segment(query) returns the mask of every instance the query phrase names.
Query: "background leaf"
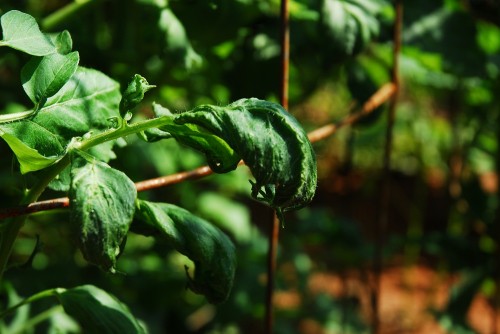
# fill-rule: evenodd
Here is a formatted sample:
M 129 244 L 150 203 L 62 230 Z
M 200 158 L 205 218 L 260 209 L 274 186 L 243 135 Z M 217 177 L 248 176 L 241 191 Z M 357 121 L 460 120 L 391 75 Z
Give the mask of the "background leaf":
M 205 295 L 208 301 L 212 303 L 220 303 L 226 301 L 233 284 L 236 265 L 236 255 L 233 243 L 224 233 L 211 224 L 186 210 L 171 204 L 149 202 L 140 200 L 137 204 L 136 221 L 133 226 L 135 232 L 147 235 L 154 235 L 172 245 L 176 250 L 190 258 L 196 265 L 194 278 L 189 278 L 188 286 L 194 292 Z
M 61 291 L 57 296 L 66 313 L 78 321 L 85 333 L 128 334 L 134 334 L 147 333 L 130 311 L 127 306 L 105 291 L 89 284 Z
M 56 47 L 51 41 L 49 37 L 41 32 L 35 19 L 29 15 L 16 10 L 12 10 L 4 14 L 0 19 L 3 35 L 3 39 L 0 43 L 0 46 L 5 45 L 35 56 L 44 56 L 56 52 Z
M 97 160 L 93 157 L 81 152 L 74 152 L 71 168 L 71 187 L 69 193 L 71 204 L 71 218 L 73 223 L 78 231 L 78 238 L 79 246 L 86 260 L 99 266 L 104 270 L 114 271 L 114 267 L 121 247 L 133 218 L 135 208 L 134 203 L 137 193 L 134 183 L 123 173 L 110 167 L 106 164 Z

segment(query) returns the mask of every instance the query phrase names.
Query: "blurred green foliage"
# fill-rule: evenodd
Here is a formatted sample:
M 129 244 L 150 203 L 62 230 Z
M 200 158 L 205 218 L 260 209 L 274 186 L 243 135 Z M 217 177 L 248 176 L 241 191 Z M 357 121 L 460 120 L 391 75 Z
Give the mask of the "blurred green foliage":
M 500 129 L 499 125 L 500 7 L 496 1 L 421 0 L 404 2 L 405 9 L 401 61 L 402 88 L 395 127 L 391 186 L 393 198 L 384 252 L 387 262 L 424 262 L 464 277 L 453 289 L 447 308 L 435 312 L 436 319 L 450 332 L 466 333 L 472 330 L 464 320 L 473 297 L 481 291 L 498 308 L 500 232 L 498 189 Z M 136 118 L 152 117 L 152 100 L 180 112 L 202 103 L 225 104 L 245 96 L 277 100 L 279 83 L 279 1 L 275 0 L 169 0 L 81 1 L 74 11 L 57 15 L 79 1 L 2 1 L 0 14 L 17 8 L 38 18 L 46 32 L 70 30 L 82 65 L 98 69 L 124 85 L 134 73 L 140 73 L 158 87 L 148 93 Z M 167 201 L 181 206 L 213 222 L 230 235 L 236 243 L 238 262 L 234 290 L 226 303 L 213 308 L 203 298 L 186 290 L 184 266 L 188 260 L 162 243 L 146 237 L 129 235 L 124 255 L 117 262 L 118 275 L 105 274 L 85 263 L 69 240 L 68 215 L 64 210 L 33 214 L 15 246 L 12 269 L 5 276 L 13 285 L 3 288 L 10 303 L 47 287 L 92 283 L 118 296 L 147 326 L 151 333 L 249 333 L 261 331 L 264 308 L 266 236 L 271 213 L 249 199 L 248 171 L 244 169 L 139 194 L 142 199 Z M 314 320 L 330 333 L 369 333 L 358 299 L 311 293 L 308 283 L 313 274 L 367 268 L 371 263 L 374 246 L 373 226 L 380 189 L 380 171 L 385 131 L 385 110 L 383 106 L 366 120 L 317 145 L 320 182 L 314 206 L 289 217 L 281 235 L 279 263 L 291 265 L 292 270 L 279 269 L 277 291 L 297 291 L 301 303 L 277 309 L 276 333 L 296 333 L 306 319 Z M 291 110 L 309 130 L 344 116 L 352 103 L 361 104 L 390 78 L 392 41 L 391 26 L 395 17 L 389 0 L 295 0 L 291 2 L 291 44 L 290 99 Z M 120 169 L 125 166 L 130 179 L 137 181 L 190 169 L 206 163 L 201 155 L 173 142 L 146 145 L 136 138 L 127 138 L 128 144 L 116 149 L 117 157 L 109 163 Z M 0 110 L 6 113 L 23 110 L 31 104 L 20 88 L 19 70 L 27 60 L 20 54 L 0 49 Z M 30 177 L 21 177 L 11 163 L 0 164 L 0 196 L 3 208 L 15 206 L 25 184 L 31 183 Z M 76 333 L 79 328 L 56 308 L 31 333 Z M 43 302 L 21 310 L 10 320 L 11 329 L 27 323 L 30 315 L 50 310 L 50 303 Z M 38 234 L 43 245 L 30 267 L 19 266 L 31 255 Z M 1 141 L 0 153 L 5 161 L 14 161 L 8 147 Z M 45 194 L 47 199 L 59 196 L 56 191 Z

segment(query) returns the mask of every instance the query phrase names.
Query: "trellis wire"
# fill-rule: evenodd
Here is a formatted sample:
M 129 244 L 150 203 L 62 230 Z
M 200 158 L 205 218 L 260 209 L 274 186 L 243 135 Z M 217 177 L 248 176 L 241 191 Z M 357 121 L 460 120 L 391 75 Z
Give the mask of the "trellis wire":
M 371 304 L 373 313 L 372 322 L 372 333 L 376 334 L 381 333 L 380 318 L 381 275 L 383 267 L 383 247 L 385 240 L 385 235 L 389 221 L 389 214 L 391 197 L 390 190 L 390 185 L 391 177 L 390 173 L 391 163 L 391 156 L 393 144 L 393 131 L 398 100 L 399 82 L 399 57 L 401 46 L 401 34 L 403 18 L 403 4 L 402 0 L 395 0 L 394 4 L 396 15 L 393 30 L 393 60 L 391 78 L 394 90 L 391 98 L 387 117 L 386 136 L 383 155 L 382 186 L 382 193 L 380 197 L 380 203 L 378 207 L 378 213 L 376 217 L 375 232 L 375 250 L 373 260 L 373 284 L 371 296 Z

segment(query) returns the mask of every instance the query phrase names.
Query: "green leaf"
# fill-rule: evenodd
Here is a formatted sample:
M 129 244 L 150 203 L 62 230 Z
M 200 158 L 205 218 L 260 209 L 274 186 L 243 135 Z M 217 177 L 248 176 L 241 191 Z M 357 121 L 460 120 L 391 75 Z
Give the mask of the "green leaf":
M 55 34 L 55 38 L 51 37 L 53 43 L 56 47 L 57 48 L 57 52 L 63 55 L 65 55 L 72 51 L 73 44 L 72 39 L 70 33 L 66 30 L 65 30 L 60 33 L 56 35 Z
M 75 151 L 71 165 L 71 187 L 69 193 L 71 204 L 71 218 L 78 231 L 78 240 L 79 246 L 86 260 L 99 266 L 104 270 L 113 272 L 117 258 L 120 252 L 120 247 L 124 241 L 134 214 L 137 193 L 134 183 L 122 172 L 112 168 L 106 164 L 97 160 L 85 152 Z
M 188 69 L 200 66 L 202 62 L 202 58 L 193 48 L 187 36 L 186 30 L 182 24 L 172 11 L 168 8 L 164 8 L 161 12 L 158 24 L 159 29 L 164 32 L 166 45 L 166 51 L 175 58 L 175 60 L 180 61 L 183 66 Z
M 77 51 L 64 55 L 57 53 L 42 57 L 33 58 L 24 66 L 21 72 L 21 79 L 23 83 L 23 87 L 26 93 L 34 103 L 38 103 L 57 93 L 66 83 L 76 71 L 79 63 L 79 55 Z
M 150 85 L 145 78 L 137 74 L 136 73 L 129 83 L 127 87 L 122 96 L 119 106 L 120 113 L 122 117 L 125 117 L 125 114 L 139 104 L 143 99 L 146 92 L 156 86 Z
M 78 67 L 77 71 L 63 87 L 54 95 L 48 98 L 42 109 L 37 114 L 32 120 L 41 125 L 51 132 L 59 136 L 63 142 L 68 143 L 74 136 L 82 136 L 91 130 L 98 129 L 100 130 L 109 128 L 109 119 L 118 116 L 118 104 L 120 100 L 119 84 L 107 76 L 96 70 Z
M 35 56 L 42 56 L 57 52 L 55 45 L 52 42 L 49 37 L 41 32 L 35 19 L 29 15 L 16 10 L 12 10 L 4 14 L 0 19 L 3 35 L 3 39 L 0 43 L 0 46 L 7 46 Z
M 206 221 L 177 206 L 163 203 L 157 203 L 138 200 L 133 230 L 145 235 L 154 235 L 172 245 L 176 250 L 190 258 L 196 265 L 194 278 L 189 277 L 188 286 L 194 292 L 205 295 L 208 301 L 212 303 L 221 303 L 227 299 L 233 284 L 236 265 L 236 256 L 234 246 L 228 237 L 220 230 Z
M 139 334 L 148 332 L 139 323 L 137 319 L 133 316 L 128 307 L 115 297 L 103 290 L 91 285 L 83 285 L 71 289 L 63 290 L 57 294 L 57 296 L 66 313 L 75 319 L 86 333 L 98 333 L 109 334 L 113 333 L 120 334 Z
M 206 154 L 208 163 L 211 169 L 219 173 L 229 172 L 236 168 L 240 158 L 228 144 L 220 138 L 200 127 L 193 124 L 177 125 L 173 124 L 164 126 L 158 129 L 148 129 L 142 133 L 142 138 L 149 142 L 175 137 L 174 138 L 178 141 Z M 158 104 L 154 103 L 153 108 L 154 112 L 157 117 L 166 116 L 173 116 L 173 114 L 167 109 Z
M 16 156 L 20 164 L 20 169 L 22 174 L 43 169 L 57 162 L 64 154 L 64 150 L 56 136 L 37 124 L 28 120 L 26 121 L 0 125 L 0 136 L 5 140 Z
M 170 135 L 180 142 L 204 153 L 207 157 L 207 162 L 211 169 L 218 173 L 223 173 L 231 171 L 235 169 L 240 159 L 239 155 L 224 140 L 219 137 L 214 135 L 203 128 L 194 124 L 187 124 L 183 125 L 169 125 L 161 127 L 161 130 L 168 131 Z
M 215 223 L 229 233 L 239 243 L 248 243 L 251 239 L 253 230 L 251 221 L 249 208 L 245 205 L 229 198 L 225 195 L 220 194 L 213 192 L 204 192 L 197 197 L 199 213 L 205 218 Z
M 263 201 L 272 207 L 284 211 L 300 208 L 308 204 L 313 198 L 317 182 L 317 170 L 315 154 L 306 133 L 294 117 L 287 112 L 278 104 L 253 98 L 239 100 L 225 107 L 207 105 L 203 105 L 177 116 L 175 121 L 180 124 L 196 124 L 224 140 L 246 164 L 252 172 L 256 180 L 252 185 L 252 195 L 255 199 Z
M 324 37 L 326 50 L 336 58 L 340 59 L 357 54 L 375 37 L 379 34 L 380 24 L 376 17 L 383 11 L 385 3 L 379 0 L 374 1 L 360 0 L 323 0 L 321 10 L 322 16 L 322 30 Z
M 169 132 L 161 130 L 157 128 L 151 128 L 146 130 L 139 133 L 139 137 L 147 142 L 155 142 L 164 139 L 168 139 L 173 137 Z M 153 110 L 155 117 L 170 116 L 174 115 L 166 108 L 157 103 L 153 103 Z
M 118 104 L 120 99 L 119 84 L 100 72 L 93 70 L 79 67 L 75 73 L 55 95 L 49 97 L 41 109 L 30 119 L 25 119 L 11 123 L 0 124 L 0 136 L 8 142 L 20 162 L 22 171 L 24 173 L 45 168 L 57 160 L 73 137 L 79 137 L 93 130 L 103 130 L 109 128 L 109 118 L 118 116 Z M 112 157 L 111 146 L 107 145 L 99 150 L 99 157 Z

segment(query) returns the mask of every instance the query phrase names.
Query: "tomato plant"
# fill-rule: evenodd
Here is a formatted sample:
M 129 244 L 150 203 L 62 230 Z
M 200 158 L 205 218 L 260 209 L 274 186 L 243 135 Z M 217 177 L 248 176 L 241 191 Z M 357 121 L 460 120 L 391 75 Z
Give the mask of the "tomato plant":
M 99 71 L 79 66 L 79 53 L 72 50 L 71 33 L 46 34 L 41 32 L 34 18 L 20 11 L 11 10 L 0 17 L 3 36 L 0 46 L 12 48 L 31 56 L 21 71 L 22 88 L 33 104 L 32 110 L 0 115 L 0 135 L 16 156 L 21 173 L 32 178 L 33 184 L 26 189 L 19 204 L 25 205 L 35 202 L 47 188 L 68 194 L 70 202 L 70 219 L 76 242 L 85 259 L 105 271 L 114 272 L 129 231 L 162 239 L 194 262 L 196 270 L 186 268 L 187 286 L 193 291 L 203 295 L 212 303 L 223 303 L 230 293 L 236 268 L 236 257 L 233 243 L 227 235 L 210 223 L 175 205 L 138 199 L 135 185 L 124 171 L 117 170 L 108 164 L 118 142 L 127 136 L 138 135 L 146 142 L 174 139 L 205 154 L 210 167 L 219 174 L 234 170 L 242 159 L 256 179 L 251 182 L 251 196 L 275 209 L 282 220 L 285 211 L 305 207 L 314 197 L 317 179 L 315 154 L 305 132 L 296 120 L 278 104 L 254 98 L 238 100 L 226 106 L 202 105 L 181 113 L 173 113 L 158 104 L 154 104 L 155 117 L 132 122 L 134 109 L 143 99 L 146 92 L 155 87 L 140 75 L 135 74 L 121 94 L 118 83 Z M 66 312 L 73 317 L 89 332 L 142 332 L 146 331 L 122 304 L 102 290 L 90 285 L 85 285 L 67 289 L 59 288 L 42 291 L 5 310 L 4 316 L 21 306 L 54 295 Z M 5 269 L 16 238 L 27 218 L 21 215 L 1 223 L 0 276 Z

